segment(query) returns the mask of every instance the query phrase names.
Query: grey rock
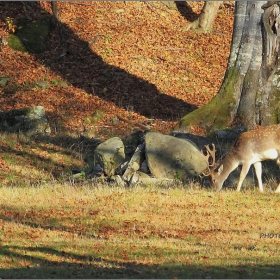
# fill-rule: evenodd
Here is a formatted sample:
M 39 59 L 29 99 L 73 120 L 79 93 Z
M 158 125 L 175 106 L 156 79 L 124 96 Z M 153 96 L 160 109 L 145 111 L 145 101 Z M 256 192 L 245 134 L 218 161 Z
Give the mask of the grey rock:
M 71 179 L 85 179 L 85 172 L 81 171 L 82 172 L 76 173 L 71 175 Z
M 140 144 L 136 149 L 131 159 L 128 164 L 127 168 L 123 175 L 123 179 L 127 181 L 129 181 L 130 180 L 132 175 L 138 170 L 139 170 L 141 163 L 142 160 L 143 162 L 144 152 L 144 145 L 142 144 Z
M 3 76 L 1 77 L 0 78 L 0 86 L 3 87 L 7 85 L 9 83 L 10 79 L 11 78 Z
M 35 85 L 42 89 L 49 89 L 50 87 L 50 86 L 46 81 L 40 80 L 36 82 L 35 81 Z
M 140 171 L 146 173 L 146 174 L 150 173 L 148 166 L 147 160 L 145 160 L 141 163 L 140 170 Z
M 202 136 L 189 133 L 183 133 L 175 131 L 174 131 L 169 134 L 177 138 L 188 140 L 193 142 L 200 150 L 204 149 L 204 146 L 212 143 L 212 141 L 211 140 L 207 138 Z
M 20 109 L 7 111 L 0 113 L 0 130 L 10 132 L 22 132 L 30 136 L 36 134 L 49 134 L 51 131 L 48 121 L 45 115 L 45 110 L 43 106 L 36 106 L 32 107 Z
M 130 154 L 132 155 L 138 146 L 138 145 L 143 144 L 144 140 L 144 132 L 140 131 L 141 130 L 137 130 L 135 131 L 125 139 L 124 138 L 125 152 L 126 154 Z
M 133 187 L 137 185 L 149 187 L 150 186 L 156 187 L 154 186 L 163 187 L 170 187 L 175 184 L 175 180 L 171 179 L 164 178 L 162 179 L 157 178 L 153 178 L 144 173 L 138 171 L 134 173 L 129 183 L 129 187 Z
M 87 146 L 87 151 L 84 155 L 84 159 L 85 163 L 87 163 L 90 168 L 94 168 L 94 151 L 98 145 L 102 143 L 103 142 L 99 139 L 95 138 L 88 138 L 82 135 L 81 135 L 79 140 L 81 141 L 82 145 Z
M 231 141 L 231 142 L 235 140 L 240 134 L 248 130 L 247 129 L 245 126 L 237 126 L 235 127 L 223 130 L 219 130 L 215 133 L 218 140 Z
M 119 186 L 122 187 L 126 187 L 127 185 L 125 181 L 123 181 L 122 177 L 119 175 L 116 175 L 112 176 L 109 178 Z
M 129 187 L 133 187 L 137 185 L 138 184 L 147 184 L 147 181 L 148 183 L 150 179 L 152 179 L 151 177 L 144 173 L 140 171 L 137 171 L 133 173 L 130 179 L 129 183 Z
M 52 17 L 40 17 L 36 19 L 32 20 L 24 19 L 26 18 L 21 18 L 17 20 L 16 29 L 14 33 L 10 35 L 7 41 L 9 46 L 13 49 L 18 50 L 24 52 L 26 51 L 37 54 L 44 52 L 48 48 L 46 43 L 50 33 L 54 26 L 54 22 Z
M 114 137 L 109 139 L 97 146 L 94 152 L 94 165 L 98 165 L 103 169 L 105 174 L 108 176 L 113 176 L 115 173 L 115 171 L 125 160 L 124 145 L 121 139 L 117 137 Z
M 186 140 L 180 139 L 175 137 L 154 132 L 148 132 L 145 139 L 146 149 L 146 157 L 148 164 L 149 169 L 153 175 L 157 178 L 161 178 L 176 179 L 185 180 L 188 178 L 196 176 L 202 173 L 208 167 L 208 163 L 198 148 L 190 142 Z
M 120 175 L 124 174 L 124 173 L 126 170 L 128 166 L 129 162 L 127 158 L 126 158 L 124 162 L 116 169 L 115 173 L 116 175 Z

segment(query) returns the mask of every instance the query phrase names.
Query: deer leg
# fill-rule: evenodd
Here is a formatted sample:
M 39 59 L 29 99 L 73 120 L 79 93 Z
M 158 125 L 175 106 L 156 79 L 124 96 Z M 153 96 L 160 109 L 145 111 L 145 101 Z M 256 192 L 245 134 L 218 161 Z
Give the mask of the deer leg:
M 255 172 L 257 177 L 259 188 L 260 192 L 263 192 L 262 177 L 262 166 L 261 162 L 258 162 L 254 163 Z
M 250 164 L 246 163 L 244 163 L 242 167 L 242 168 L 239 179 L 237 187 L 237 191 L 239 192 L 241 188 L 243 182 L 249 170 L 250 166 Z

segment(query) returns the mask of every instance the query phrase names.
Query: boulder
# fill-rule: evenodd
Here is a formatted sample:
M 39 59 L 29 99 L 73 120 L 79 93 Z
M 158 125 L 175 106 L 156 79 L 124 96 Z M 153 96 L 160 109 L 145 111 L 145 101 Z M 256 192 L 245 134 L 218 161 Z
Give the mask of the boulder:
M 127 182 L 130 181 L 131 177 L 136 171 L 140 169 L 141 162 L 143 161 L 143 157 L 144 145 L 142 144 L 140 144 L 136 149 L 131 159 L 128 164 L 127 168 L 123 175 L 123 179 L 127 181 Z
M 9 83 L 10 79 L 9 77 L 5 76 L 0 76 L 0 87 L 4 87 L 5 86 Z
M 124 181 L 120 175 L 115 175 L 110 177 L 111 182 L 115 182 L 118 186 L 123 187 L 127 187 L 127 185 L 125 181 Z
M 49 134 L 51 131 L 48 121 L 45 115 L 45 110 L 43 106 L 34 106 L 32 107 L 19 109 L 2 112 L 0 112 L 0 130 L 14 133 L 15 132 L 22 132 L 30 136 L 36 134 Z
M 200 150 L 204 149 L 204 146 L 213 143 L 211 142 L 214 142 L 207 138 L 202 136 L 189 133 L 183 133 L 175 131 L 174 131 L 169 134 L 177 138 L 188 140 L 193 142 Z
M 169 187 L 174 186 L 175 182 L 176 184 L 175 180 L 171 179 L 163 178 L 164 179 L 152 178 L 143 172 L 137 171 L 132 176 L 129 183 L 129 187 L 133 187 L 137 185 L 144 186 L 150 186 Z
M 128 155 L 132 155 L 138 146 L 138 145 L 143 144 L 144 140 L 144 132 L 140 131 L 141 130 L 136 130 L 123 141 L 125 146 L 125 153 Z
M 197 147 L 190 141 L 181 139 L 155 132 L 148 132 L 145 139 L 146 147 L 145 151 L 149 169 L 152 174 L 157 178 L 162 178 L 186 180 L 188 178 L 196 176 L 200 174 L 208 168 L 208 164 L 205 158 Z
M 52 17 L 44 17 L 33 20 L 24 19 L 24 18 L 19 19 L 17 23 L 15 32 L 9 36 L 8 41 L 8 45 L 13 49 L 24 52 L 28 51 L 29 52 L 37 54 L 44 52 L 48 48 L 46 43 L 49 35 L 55 26 L 54 27 Z
M 248 130 L 247 127 L 243 126 L 237 126 L 235 127 L 223 130 L 220 130 L 216 131 L 216 138 L 221 141 L 227 142 L 231 142 L 231 143 L 235 141 L 240 134 L 247 131 Z
M 98 165 L 103 169 L 105 174 L 108 176 L 113 176 L 115 173 L 115 171 L 125 160 L 124 145 L 122 141 L 119 137 L 113 137 L 98 145 L 95 150 L 94 153 L 94 165 Z
M 150 172 L 148 166 L 146 158 L 141 164 L 140 169 L 139 170 L 144 173 L 149 174 Z
M 41 80 L 39 80 L 35 82 L 35 86 L 38 87 L 42 89 L 49 89 L 50 87 L 49 83 L 47 81 Z

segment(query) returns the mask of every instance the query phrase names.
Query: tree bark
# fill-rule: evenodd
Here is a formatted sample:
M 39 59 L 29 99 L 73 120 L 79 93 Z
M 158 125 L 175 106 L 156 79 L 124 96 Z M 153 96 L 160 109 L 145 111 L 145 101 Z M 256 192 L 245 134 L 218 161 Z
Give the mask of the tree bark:
M 251 128 L 257 125 L 268 125 L 280 122 L 280 80 L 279 76 L 280 72 L 278 65 L 280 23 L 279 6 L 274 2 L 259 1 L 251 2 L 236 1 L 235 11 L 234 26 L 230 55 L 227 68 L 223 82 L 219 91 L 215 97 L 207 104 L 182 118 L 177 129 L 185 132 L 190 130 L 190 126 L 196 125 L 205 127 L 210 132 L 217 129 L 228 127 L 232 125 L 239 124 L 244 125 Z
M 199 31 L 203 33 L 207 33 L 212 31 L 215 19 L 217 15 L 221 2 L 219 1 L 205 1 L 204 4 L 203 8 L 200 15 L 196 20 L 189 24 L 186 28 L 186 30 L 194 29 Z

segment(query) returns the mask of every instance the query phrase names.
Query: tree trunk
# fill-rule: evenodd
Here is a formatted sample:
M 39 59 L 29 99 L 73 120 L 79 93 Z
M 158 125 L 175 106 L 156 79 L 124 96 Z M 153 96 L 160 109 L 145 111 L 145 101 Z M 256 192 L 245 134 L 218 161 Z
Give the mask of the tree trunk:
M 217 15 L 221 2 L 219 1 L 205 1 L 204 4 L 203 8 L 199 17 L 193 22 L 189 24 L 186 28 L 186 30 L 195 29 L 203 33 L 206 33 L 211 32 L 214 24 L 215 19 Z
M 57 3 L 56 1 L 51 1 L 52 10 L 53 14 L 57 21 L 59 21 L 59 12 L 58 8 Z
M 210 132 L 217 129 L 228 127 L 232 125 L 239 124 L 252 128 L 256 125 L 268 125 L 280 122 L 280 77 L 279 79 L 280 69 L 278 66 L 279 40 L 278 34 L 280 30 L 279 6 L 273 2 L 260 1 L 250 2 L 236 1 L 233 36 L 230 55 L 227 68 L 223 82 L 218 93 L 209 103 L 187 115 L 181 119 L 178 129 L 185 132 L 190 130 L 190 126 L 202 126 Z

